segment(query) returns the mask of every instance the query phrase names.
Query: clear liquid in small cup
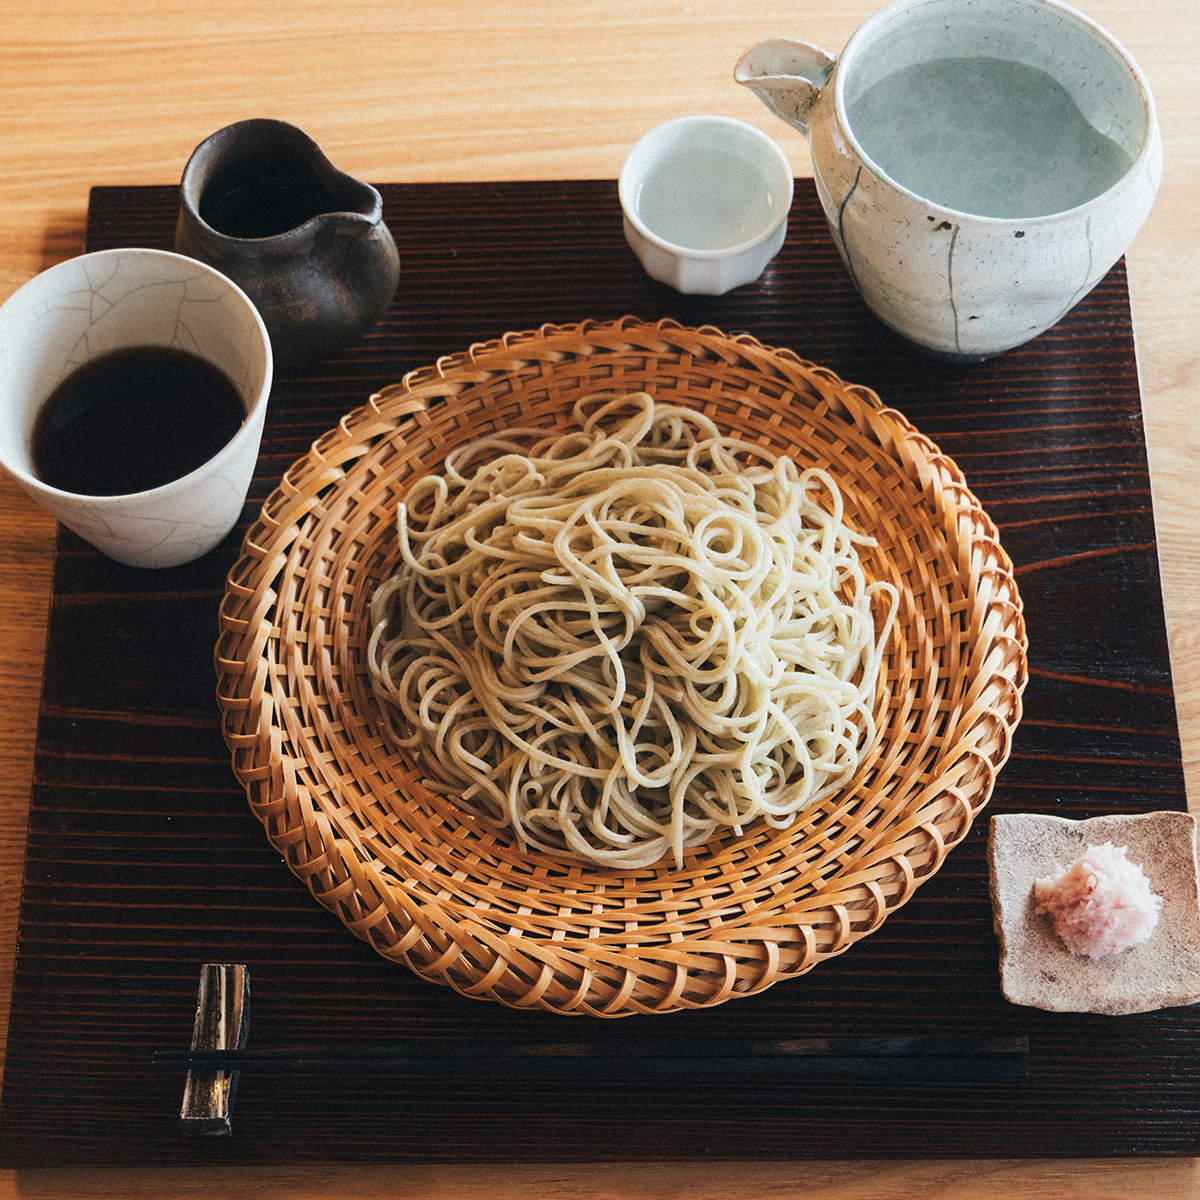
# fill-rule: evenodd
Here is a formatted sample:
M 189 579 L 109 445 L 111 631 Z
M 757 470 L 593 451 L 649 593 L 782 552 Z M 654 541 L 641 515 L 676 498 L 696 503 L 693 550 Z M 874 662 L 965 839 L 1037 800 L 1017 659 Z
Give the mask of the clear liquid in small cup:
M 636 196 L 636 213 L 647 228 L 669 244 L 692 250 L 727 250 L 758 237 L 771 223 L 780 198 L 774 195 L 765 174 L 742 157 L 720 148 L 694 148 L 672 151 L 649 174 Z
M 1128 172 L 1133 160 L 1121 146 L 1091 125 L 1063 86 L 1044 71 L 1015 61 L 983 56 L 943 58 L 908 66 L 882 78 L 845 104 L 848 121 L 862 149 L 886 175 L 912 193 L 949 209 L 986 217 L 1029 218 L 1067 211 L 1102 195 Z

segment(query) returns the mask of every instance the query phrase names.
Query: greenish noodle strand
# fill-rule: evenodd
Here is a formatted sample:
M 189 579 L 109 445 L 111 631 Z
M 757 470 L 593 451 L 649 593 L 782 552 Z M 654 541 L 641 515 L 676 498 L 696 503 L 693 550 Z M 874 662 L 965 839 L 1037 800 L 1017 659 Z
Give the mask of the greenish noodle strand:
M 882 654 L 898 602 L 894 587 L 866 581 L 856 549 L 870 541 L 845 527 L 839 490 L 828 474 L 723 435 L 706 416 L 638 394 L 589 396 L 576 404 L 572 431 L 513 430 L 480 439 L 449 454 L 443 473 L 418 480 L 397 512 L 401 565 L 372 598 L 369 668 L 390 736 L 416 756 L 436 787 L 492 825 L 510 828 L 526 847 L 614 868 L 644 867 L 704 842 L 716 831 L 764 821 L 779 828 L 846 785 L 874 737 L 873 707 Z

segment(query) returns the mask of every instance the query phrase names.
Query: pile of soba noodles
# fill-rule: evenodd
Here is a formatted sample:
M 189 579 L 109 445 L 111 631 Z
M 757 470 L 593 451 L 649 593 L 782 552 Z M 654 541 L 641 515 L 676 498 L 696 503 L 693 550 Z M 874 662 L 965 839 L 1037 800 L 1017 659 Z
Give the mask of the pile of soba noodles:
M 846 784 L 875 733 L 872 712 L 882 652 L 897 603 L 893 587 L 865 579 L 855 547 L 868 541 L 844 525 L 840 492 L 828 474 L 723 435 L 706 416 L 638 394 L 590 396 L 576 403 L 571 431 L 510 430 L 461 447 L 447 457 L 444 472 L 418 479 L 397 512 L 401 565 L 372 597 L 369 669 L 390 734 L 438 779 L 433 785 L 487 822 L 512 829 L 525 847 L 613 868 L 643 867 L 702 843 L 718 830 L 762 820 L 780 828 Z

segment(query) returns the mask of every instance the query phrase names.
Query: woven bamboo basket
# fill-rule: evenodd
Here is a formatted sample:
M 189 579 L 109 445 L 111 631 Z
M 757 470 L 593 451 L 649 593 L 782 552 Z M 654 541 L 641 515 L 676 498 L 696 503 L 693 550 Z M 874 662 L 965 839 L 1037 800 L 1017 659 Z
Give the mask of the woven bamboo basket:
M 624 319 L 506 335 L 412 373 L 347 416 L 287 472 L 248 533 L 226 586 L 215 657 L 224 730 L 235 772 L 270 840 L 314 896 L 379 953 L 463 994 L 519 1007 L 610 1017 L 717 1005 L 808 971 L 877 929 L 941 864 L 987 802 L 1020 716 L 1026 676 L 1026 641 L 1020 598 L 996 531 L 952 461 L 868 390 L 746 336 Z M 702 410 L 728 433 L 832 470 L 844 493 L 847 521 L 879 542 L 860 554 L 869 577 L 890 580 L 902 595 L 877 694 L 878 737 L 851 785 L 783 831 L 757 826 L 715 837 L 675 865 L 612 871 L 529 852 L 423 785 L 420 771 L 388 742 L 365 668 L 369 597 L 397 563 L 396 504 L 417 476 L 438 469 L 450 448 L 496 428 L 563 425 L 575 399 L 595 391 L 637 391 Z

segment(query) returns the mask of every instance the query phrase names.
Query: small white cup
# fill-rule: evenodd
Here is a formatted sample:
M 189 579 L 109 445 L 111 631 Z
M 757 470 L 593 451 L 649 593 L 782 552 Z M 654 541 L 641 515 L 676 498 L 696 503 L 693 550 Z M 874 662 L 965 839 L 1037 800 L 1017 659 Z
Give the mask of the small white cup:
M 106 555 L 130 566 L 156 568 L 180 565 L 204 555 L 228 534 L 241 514 L 258 454 L 274 366 L 266 327 L 245 293 L 223 275 L 198 261 L 170 252 L 136 247 L 85 254 L 52 267 L 25 284 L 0 307 L 0 464 L 28 493 L 66 525 Z M 237 387 L 247 414 L 238 432 L 213 458 L 188 474 L 153 489 L 124 495 L 94 496 L 71 493 L 45 484 L 35 475 L 31 447 L 37 413 L 53 389 L 76 368 L 102 354 L 132 346 L 171 346 L 190 351 L 218 366 Z
M 683 293 L 718 295 L 757 279 L 784 243 L 794 186 L 791 164 L 774 141 L 751 124 L 725 116 L 701 115 L 678 118 L 652 129 L 635 144 L 626 158 L 619 177 L 619 194 L 624 216 L 624 235 L 649 275 Z

